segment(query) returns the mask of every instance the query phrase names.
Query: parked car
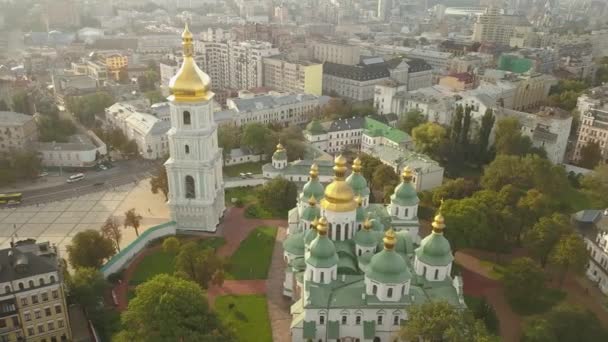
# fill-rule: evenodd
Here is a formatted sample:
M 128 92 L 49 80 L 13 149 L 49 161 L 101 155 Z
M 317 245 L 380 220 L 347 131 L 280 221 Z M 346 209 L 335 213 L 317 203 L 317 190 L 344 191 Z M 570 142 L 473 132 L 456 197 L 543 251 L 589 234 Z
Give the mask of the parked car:
M 247 175 L 244 173 L 240 173 L 240 177 L 243 178 L 247 178 Z
M 82 173 L 79 173 L 71 176 L 67 179 L 67 183 L 72 183 L 80 181 L 84 179 L 85 177 L 86 176 Z
M 251 172 L 247 172 L 246 175 L 248 178 L 253 178 L 253 174 Z

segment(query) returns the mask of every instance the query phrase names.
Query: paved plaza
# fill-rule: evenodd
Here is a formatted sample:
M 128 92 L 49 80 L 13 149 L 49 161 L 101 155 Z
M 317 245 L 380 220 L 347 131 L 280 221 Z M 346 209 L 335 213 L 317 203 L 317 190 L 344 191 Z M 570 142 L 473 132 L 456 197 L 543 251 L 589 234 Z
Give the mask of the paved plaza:
M 75 197 L 60 201 L 0 210 L 0 248 L 6 248 L 10 246 L 11 236 L 16 229 L 17 240 L 32 238 L 40 242 L 47 241 L 57 245 L 62 254 L 74 235 L 81 231 L 89 229 L 99 229 L 109 217 L 114 216 L 122 226 L 125 211 L 135 208 L 138 213 L 143 216 L 140 233 L 148 227 L 167 221 L 169 216 L 168 210 L 162 194 L 153 195 L 150 191 L 149 179 L 140 182 L 128 184 L 111 189 Z M 123 232 L 122 246 L 126 246 L 136 237 L 132 228 L 125 228 Z

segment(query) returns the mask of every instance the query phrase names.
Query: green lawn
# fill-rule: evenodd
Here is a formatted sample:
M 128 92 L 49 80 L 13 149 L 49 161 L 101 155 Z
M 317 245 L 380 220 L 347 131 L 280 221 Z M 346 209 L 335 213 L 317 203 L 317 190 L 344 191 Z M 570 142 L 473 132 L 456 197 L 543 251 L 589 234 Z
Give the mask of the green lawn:
M 234 198 L 241 201 L 244 206 L 250 205 L 256 203 L 257 199 L 255 193 L 258 187 L 242 187 L 230 188 L 225 190 L 225 201 L 228 205 L 232 204 L 232 199 Z
M 172 274 L 174 271 L 174 259 L 176 255 L 175 253 L 170 253 L 164 252 L 162 249 L 148 255 L 142 260 L 133 274 L 129 282 L 132 285 L 136 285 L 144 282 L 159 274 Z M 209 247 L 216 249 L 225 243 L 224 239 L 220 237 L 212 237 L 199 240 L 196 242 L 202 250 Z M 182 237 L 181 242 L 185 241 Z
M 223 167 L 223 172 L 224 176 L 229 177 L 239 177 L 241 173 L 246 173 L 250 172 L 254 174 L 262 174 L 262 165 L 267 162 L 250 162 L 246 163 L 228 166 Z
M 487 269 L 492 279 L 497 280 L 501 280 L 503 276 L 505 268 L 505 266 L 489 261 L 484 260 L 480 260 L 480 265 L 481 265 Z
M 266 298 L 260 295 L 246 295 L 244 296 L 221 296 L 216 298 L 214 307 L 223 323 L 234 331 L 238 342 L 272 342 L 272 336 Z
M 229 259 L 229 270 L 227 276 L 228 279 L 235 279 L 239 280 L 250 279 L 266 279 L 270 265 L 275 242 L 275 236 L 277 231 L 277 227 L 268 227 L 264 226 L 257 228 L 251 232 L 247 238 L 242 241 L 239 247 Z
M 573 212 L 577 212 L 581 210 L 592 209 L 590 200 L 588 196 L 582 190 L 572 189 L 569 193 L 565 198 L 567 198 L 571 208 L 573 209 Z

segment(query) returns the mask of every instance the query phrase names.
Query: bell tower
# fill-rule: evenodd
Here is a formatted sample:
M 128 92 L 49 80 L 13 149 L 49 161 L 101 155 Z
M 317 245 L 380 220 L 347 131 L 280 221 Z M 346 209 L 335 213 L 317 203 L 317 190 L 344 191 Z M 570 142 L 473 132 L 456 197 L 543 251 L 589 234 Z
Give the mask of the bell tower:
M 224 187 L 222 171 L 222 154 L 218 146 L 217 127 L 213 117 L 213 93 L 210 89 L 212 80 L 196 64 L 194 60 L 193 36 L 187 25 L 182 35 L 183 55 L 183 62 L 179 71 L 171 80 L 169 86 L 171 91 L 170 102 L 170 118 L 172 127 L 168 133 L 170 157 L 165 164 L 169 187 L 168 202 L 172 218 L 177 224 L 177 229 L 199 231 L 215 231 L 224 212 Z

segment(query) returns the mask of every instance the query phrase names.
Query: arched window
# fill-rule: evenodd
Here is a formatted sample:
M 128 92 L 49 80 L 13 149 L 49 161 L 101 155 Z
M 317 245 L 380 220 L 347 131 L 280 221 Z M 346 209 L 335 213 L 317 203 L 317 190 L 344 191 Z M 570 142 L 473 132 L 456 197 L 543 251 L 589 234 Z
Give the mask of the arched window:
M 42 286 L 44 285 L 44 279 L 43 278 L 39 278 L 39 285 Z
M 324 273 L 322 270 L 320 273 L 320 282 L 323 283 L 324 281 Z
M 358 251 L 358 256 L 361 256 L 362 255 L 362 251 L 360 248 Z
M 392 298 L 393 294 L 393 288 L 391 287 L 387 289 L 387 298 Z
M 434 279 L 437 280 L 438 278 L 439 269 L 435 269 Z
M 409 212 L 409 210 L 407 207 L 405 210 L 405 216 L 408 216 Z
M 341 225 L 339 224 L 337 224 L 336 227 L 335 239 L 337 240 L 341 240 Z
M 10 286 L 6 285 L 8 286 L 5 286 L 5 293 L 10 293 L 11 291 Z
M 50 282 L 53 283 L 55 282 L 55 278 L 52 274 L 50 277 Z
M 375 296 L 377 293 L 377 285 L 373 285 L 372 288 L 372 292 Z
M 18 285 L 19 289 L 22 290 L 24 289 L 24 284 L 20 282 Z
M 345 239 L 346 239 L 350 238 L 349 233 L 349 224 L 347 224 L 349 223 L 345 224 Z
M 190 125 L 191 123 L 191 115 L 189 111 L 184 111 L 183 114 L 183 124 L 186 125 Z
M 195 183 L 193 177 L 189 175 L 185 177 L 185 197 L 188 199 L 194 199 L 196 194 L 195 193 Z
M 34 287 L 34 281 L 33 280 L 29 280 L 29 282 L 28 283 L 30 288 Z
M 190 152 L 190 150 L 189 145 L 186 145 L 184 146 L 185 154 L 189 154 Z

